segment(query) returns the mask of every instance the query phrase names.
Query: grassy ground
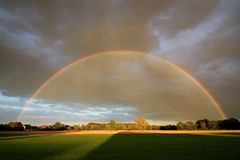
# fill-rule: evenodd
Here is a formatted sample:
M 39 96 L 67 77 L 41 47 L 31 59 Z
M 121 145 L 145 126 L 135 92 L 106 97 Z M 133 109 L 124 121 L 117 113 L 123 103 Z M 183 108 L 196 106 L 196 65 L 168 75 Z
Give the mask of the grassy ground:
M 138 135 L 131 134 L 125 135 L 120 134 L 110 135 L 56 135 L 52 134 L 40 135 L 10 135 L 6 134 L 4 135 L 0 135 L 0 160 L 22 160 L 20 159 L 29 160 L 45 159 L 47 160 L 62 160 L 66 159 L 71 160 L 83 159 L 85 160 L 89 159 L 100 160 L 120 160 L 127 159 L 138 160 L 145 159 L 143 160 L 160 159 L 196 160 L 233 159 L 240 159 L 239 149 L 240 151 L 240 135 L 236 134 L 231 135 L 219 134 L 217 136 L 209 135 L 176 135 L 160 134 Z

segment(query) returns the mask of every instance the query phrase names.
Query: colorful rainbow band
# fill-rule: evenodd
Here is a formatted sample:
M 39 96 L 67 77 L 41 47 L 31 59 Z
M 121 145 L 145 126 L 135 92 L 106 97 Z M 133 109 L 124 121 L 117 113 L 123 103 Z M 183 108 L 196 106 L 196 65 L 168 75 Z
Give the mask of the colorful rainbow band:
M 208 97 L 215 107 L 223 119 L 226 119 L 227 117 L 223 109 L 220 104 L 215 98 L 206 88 L 203 84 L 202 84 L 195 78 L 189 73 L 185 70 L 178 66 L 166 60 L 159 57 L 148 54 L 146 54 L 139 52 L 127 50 L 117 50 L 113 51 L 99 52 L 96 53 L 81 57 L 75 61 L 70 63 L 70 64 L 65 65 L 64 67 L 56 72 L 51 76 L 43 83 L 41 84 L 39 88 L 37 88 L 30 98 L 22 108 L 17 118 L 17 121 L 19 121 L 24 113 L 27 107 L 31 104 L 33 100 L 41 91 L 43 89 L 48 85 L 48 83 L 54 79 L 59 75 L 66 71 L 70 68 L 74 66 L 80 62 L 91 58 L 107 54 L 116 54 L 117 51 L 119 55 L 120 54 L 139 54 L 152 57 L 153 58 L 157 59 L 162 62 L 168 65 L 177 70 L 186 76 L 191 80 L 192 80 L 197 87 Z

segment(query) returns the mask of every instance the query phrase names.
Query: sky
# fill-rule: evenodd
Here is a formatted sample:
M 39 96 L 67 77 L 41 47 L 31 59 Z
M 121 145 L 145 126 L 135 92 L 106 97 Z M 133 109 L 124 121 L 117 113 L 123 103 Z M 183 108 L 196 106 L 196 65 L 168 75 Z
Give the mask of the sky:
M 197 1 L 180 0 L 176 1 L 172 0 L 145 0 L 141 1 L 135 0 L 104 0 L 94 1 L 90 0 L 80 1 L 13 1 L 0 1 L 0 122 L 14 121 L 27 101 L 38 87 L 54 73 L 68 64 L 84 56 L 106 51 L 119 50 L 128 50 L 141 52 L 145 54 L 163 58 L 187 71 L 205 86 L 221 105 L 228 117 L 240 118 L 240 110 L 239 106 L 240 100 L 240 17 L 240 2 L 236 0 L 215 0 L 209 1 L 205 0 Z M 137 114 L 145 115 L 149 109 L 148 105 L 141 107 L 141 113 L 133 111 L 137 108 L 123 103 L 112 106 L 111 114 L 124 107 L 124 111 L 120 112 L 113 117 L 102 114 L 105 118 L 89 118 L 90 113 L 94 115 L 109 112 L 109 107 L 88 103 L 69 104 L 67 101 L 57 106 L 39 99 L 29 110 L 33 113 L 24 121 L 30 123 L 51 123 L 59 119 L 65 122 L 74 122 L 94 120 L 103 121 L 112 118 L 122 121 L 123 112 L 130 116 L 125 119 L 130 120 Z M 147 119 L 170 120 L 180 120 L 184 118 L 169 114 L 166 109 L 163 115 L 154 116 L 146 115 Z M 150 77 L 145 76 L 150 72 L 144 72 L 144 82 L 150 86 L 157 85 L 161 80 L 155 84 Z M 112 73 L 104 83 L 106 85 L 111 83 Z M 127 61 L 127 70 L 136 67 Z M 76 105 L 83 105 L 88 107 L 84 110 L 80 107 L 71 107 Z M 138 61 L 136 65 L 146 66 Z M 96 79 L 102 79 L 96 75 L 92 73 Z M 89 71 L 89 67 L 82 67 Z M 156 112 L 153 107 L 152 112 Z

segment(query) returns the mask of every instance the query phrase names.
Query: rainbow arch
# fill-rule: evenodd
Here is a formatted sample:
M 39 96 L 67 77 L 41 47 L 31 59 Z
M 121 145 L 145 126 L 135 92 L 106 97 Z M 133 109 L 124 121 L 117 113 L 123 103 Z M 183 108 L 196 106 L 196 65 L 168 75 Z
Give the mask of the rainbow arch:
M 203 93 L 206 95 L 219 113 L 223 119 L 226 119 L 227 117 L 223 109 L 220 104 L 216 99 L 207 89 L 204 85 L 188 72 L 179 66 L 175 64 L 174 64 L 167 60 L 153 55 L 147 54 L 147 55 L 141 52 L 126 50 L 114 50 L 116 51 L 111 51 L 99 52 L 95 53 L 85 56 L 83 56 L 76 60 L 66 65 L 61 69 L 57 71 L 52 75 L 34 91 L 31 97 L 25 104 L 17 117 L 17 121 L 19 121 L 22 117 L 27 107 L 32 103 L 34 98 L 48 85 L 48 83 L 55 79 L 55 78 L 66 71 L 70 68 L 81 62 L 97 56 L 112 54 L 116 54 L 116 52 L 118 52 L 117 54 L 127 55 L 128 54 L 138 54 L 148 56 L 152 58 L 154 58 L 164 63 L 180 72 L 192 81 L 201 91 Z

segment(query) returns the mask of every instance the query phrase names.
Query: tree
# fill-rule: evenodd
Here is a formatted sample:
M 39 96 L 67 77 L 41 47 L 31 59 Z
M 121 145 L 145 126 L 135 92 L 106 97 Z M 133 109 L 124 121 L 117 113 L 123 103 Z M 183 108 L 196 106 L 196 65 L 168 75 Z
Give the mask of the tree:
M 101 123 L 88 123 L 84 128 L 84 129 L 89 130 L 102 130 L 106 129 L 106 126 L 108 125 Z
M 202 120 L 198 120 L 196 123 L 196 128 L 199 129 L 205 130 L 210 128 L 210 123 L 208 119 L 204 119 Z
M 240 129 L 240 124 L 239 120 L 232 118 L 228 118 L 230 119 L 226 119 L 224 120 L 219 122 L 219 127 L 222 129 Z
M 177 129 L 180 130 L 192 130 L 196 129 L 195 124 L 195 123 L 191 121 L 186 121 L 188 122 L 178 122 L 177 125 Z
M 20 122 L 10 122 L 7 126 L 8 130 L 21 131 L 25 130 L 24 129 L 24 125 Z
M 180 130 L 185 130 L 186 128 L 186 127 L 185 123 L 181 122 L 178 122 L 177 125 L 177 129 Z
M 80 125 L 74 125 L 73 128 L 73 130 L 81 130 L 81 129 Z
M 137 129 L 136 124 L 137 123 L 127 123 L 129 124 L 125 124 L 128 130 L 136 130 Z
M 115 130 L 116 128 L 116 121 L 114 120 L 110 120 L 110 122 L 108 124 L 111 130 Z
M 143 117 L 139 116 L 135 118 L 136 128 L 136 129 L 141 130 L 147 130 L 145 129 L 149 128 L 149 124 L 147 122 Z
M 163 126 L 160 126 L 160 130 L 177 130 L 177 126 L 175 125 L 167 125 Z
M 53 126 L 53 130 L 66 130 L 66 129 L 65 125 L 60 123 L 61 122 L 56 122 Z
M 185 121 L 185 129 L 188 130 L 195 130 L 195 128 L 196 130 L 195 123 L 191 121 L 187 121 L 186 123 Z
M 32 130 L 32 126 L 29 124 L 24 124 L 25 131 L 26 130 Z
M 127 128 L 126 124 L 120 123 L 116 124 L 116 125 L 115 129 L 118 130 L 126 130 Z
M 211 121 L 209 121 L 209 129 L 214 130 L 215 130 L 219 129 L 219 125 L 217 124 L 220 122 L 213 120 Z
M 159 130 L 160 128 L 160 126 L 156 125 L 151 125 L 151 130 Z
M 8 130 L 8 126 L 5 124 L 0 124 L 0 131 L 4 131 Z
M 82 124 L 80 130 L 86 130 L 87 129 L 86 125 Z

